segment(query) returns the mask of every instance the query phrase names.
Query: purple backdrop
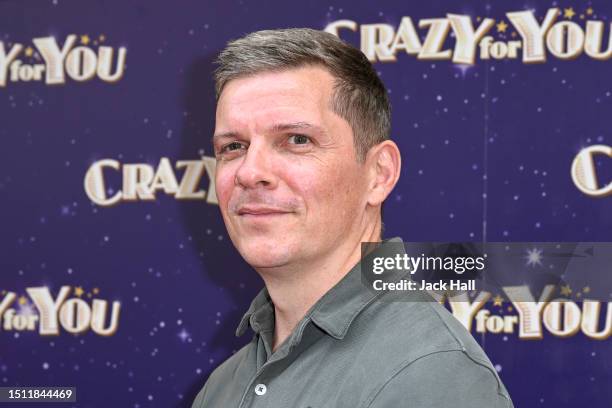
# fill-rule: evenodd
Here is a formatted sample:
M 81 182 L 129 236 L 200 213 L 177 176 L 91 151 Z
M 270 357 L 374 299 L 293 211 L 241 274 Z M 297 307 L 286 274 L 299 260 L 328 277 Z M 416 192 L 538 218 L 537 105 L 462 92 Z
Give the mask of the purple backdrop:
M 25 319 L 40 314 L 28 288 L 47 287 L 53 300 L 66 285 L 74 307 L 92 307 L 94 298 L 108 301 L 107 326 L 112 302 L 121 303 L 116 332 L 103 336 L 91 328 L 73 335 L 63 325 L 78 324 L 67 310 L 56 335 L 42 335 L 37 321 L 34 329 L 0 326 L 0 386 L 76 385 L 79 407 L 188 407 L 210 372 L 250 337 L 234 338 L 235 325 L 263 283 L 232 248 L 216 205 L 204 199 L 183 200 L 159 190 L 152 200 L 121 201 L 111 207 L 94 203 L 86 193 L 83 179 L 92 166 L 107 158 L 121 164 L 150 164 L 155 170 L 162 158 L 167 158 L 179 182 L 184 170 L 176 167 L 177 162 L 211 156 L 210 136 L 214 127 L 214 94 L 210 76 L 212 59 L 228 40 L 258 29 L 305 26 L 321 29 L 342 18 L 363 24 L 389 24 L 396 31 L 404 15 L 413 19 L 445 18 L 448 12 L 470 16 L 476 27 L 486 16 L 496 20 L 488 35 L 506 41 L 519 40 L 506 12 L 532 10 L 540 23 L 550 7 L 560 7 L 559 21 L 572 21 L 584 29 L 587 19 L 605 23 L 603 47 L 608 48 L 612 5 L 606 2 L 525 2 L 433 1 L 412 4 L 396 1 L 377 4 L 373 2 L 193 1 L 173 2 L 147 1 L 0 1 L 0 38 L 6 55 L 16 43 L 24 45 L 17 56 L 23 67 L 7 67 L 7 81 L 0 89 L 0 277 L 0 301 L 13 292 L 12 308 Z M 571 163 L 583 147 L 612 144 L 610 133 L 612 100 L 611 63 L 584 55 L 564 61 L 547 52 L 547 62 L 529 65 L 518 59 L 482 60 L 478 51 L 474 66 L 459 65 L 447 60 L 423 60 L 399 51 L 395 62 L 375 63 L 390 92 L 393 109 L 393 136 L 403 153 L 402 178 L 385 206 L 386 236 L 401 236 L 407 241 L 612 241 L 612 197 L 593 197 L 580 191 L 570 176 Z M 580 331 L 564 339 L 543 329 L 542 340 L 523 340 L 515 333 L 474 333 L 498 370 L 517 407 L 608 407 L 612 398 L 612 342 L 593 339 Z M 77 35 L 73 46 L 91 49 L 101 62 L 100 47 L 112 48 L 114 72 L 120 48 L 125 47 L 124 74 L 112 84 L 97 74 L 89 81 L 73 80 L 64 66 L 65 84 L 48 84 L 44 79 L 25 81 L 44 60 L 34 38 L 53 37 L 60 49 L 71 34 Z M 123 189 L 122 171 L 104 169 L 106 198 Z M 612 159 L 597 154 L 596 169 L 601 185 L 612 180 Z M 499 315 L 517 315 L 505 298 L 501 304 L 486 304 Z M 361 32 L 341 29 L 340 36 L 359 47 Z M 579 304 L 589 289 L 575 287 L 569 297 Z M 202 173 L 199 187 L 209 190 L 208 172 Z M 75 71 L 87 72 L 87 64 L 79 65 L 75 55 Z M 424 40 L 427 28 L 418 30 Z

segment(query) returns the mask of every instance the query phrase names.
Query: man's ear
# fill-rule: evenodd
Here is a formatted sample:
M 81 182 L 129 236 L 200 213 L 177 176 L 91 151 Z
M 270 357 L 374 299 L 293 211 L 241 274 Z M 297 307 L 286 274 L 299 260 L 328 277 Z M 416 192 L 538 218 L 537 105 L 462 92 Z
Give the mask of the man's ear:
M 368 204 L 372 206 L 379 206 L 385 200 L 395 186 L 399 178 L 401 169 L 401 156 L 398 146 L 391 140 L 387 140 L 374 146 L 367 152 L 366 162 L 370 179 L 368 199 Z

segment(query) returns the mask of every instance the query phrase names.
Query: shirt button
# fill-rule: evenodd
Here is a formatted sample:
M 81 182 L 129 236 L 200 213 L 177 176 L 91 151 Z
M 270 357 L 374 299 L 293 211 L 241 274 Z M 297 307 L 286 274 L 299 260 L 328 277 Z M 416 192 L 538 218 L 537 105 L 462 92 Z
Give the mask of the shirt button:
M 260 396 L 264 395 L 266 393 L 267 389 L 266 385 L 264 384 L 257 384 L 254 389 L 256 394 Z

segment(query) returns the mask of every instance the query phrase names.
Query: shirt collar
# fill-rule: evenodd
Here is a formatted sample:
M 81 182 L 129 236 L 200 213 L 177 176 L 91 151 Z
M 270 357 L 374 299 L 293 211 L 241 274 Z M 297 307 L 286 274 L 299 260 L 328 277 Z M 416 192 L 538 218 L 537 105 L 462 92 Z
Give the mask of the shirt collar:
M 309 319 L 333 338 L 341 339 L 345 336 L 352 322 L 359 313 L 384 293 L 383 291 L 376 292 L 370 289 L 362 282 L 361 267 L 360 261 L 334 286 L 319 299 L 303 319 Z M 254 299 L 241 321 L 236 331 L 236 336 L 241 336 L 246 330 L 249 325 L 257 333 L 274 327 L 274 310 L 272 302 L 265 287 Z M 402 243 L 401 238 L 397 237 L 383 242 Z M 375 255 L 384 250 L 384 246 L 379 246 L 374 250 Z M 404 246 L 393 245 L 394 254 Z
M 237 337 L 243 335 L 249 325 L 255 332 L 259 332 L 261 329 L 261 325 L 257 322 L 263 320 L 269 321 L 274 319 L 274 310 L 272 301 L 266 288 L 264 287 L 253 300 L 247 312 L 243 315 L 235 333 Z M 259 319 L 256 317 L 262 317 Z

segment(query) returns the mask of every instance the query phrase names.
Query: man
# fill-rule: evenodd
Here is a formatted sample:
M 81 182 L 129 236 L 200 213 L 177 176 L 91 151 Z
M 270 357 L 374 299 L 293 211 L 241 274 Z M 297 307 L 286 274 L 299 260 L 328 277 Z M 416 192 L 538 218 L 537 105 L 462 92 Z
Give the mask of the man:
M 436 301 L 384 301 L 386 294 L 372 292 L 362 284 L 359 269 L 362 242 L 381 241 L 381 205 L 399 179 L 401 161 L 398 147 L 389 139 L 390 109 L 386 89 L 363 53 L 332 35 L 307 28 L 256 32 L 228 44 L 219 57 L 215 80 L 218 101 L 213 141 L 217 159 L 216 190 L 222 215 L 231 240 L 241 255 L 262 276 L 266 287 L 254 300 L 237 329 L 240 336 L 249 328 L 255 333 L 252 341 L 215 370 L 195 399 L 192 407 L 281 407 L 285 408 L 358 407 L 510 407 L 511 400 L 487 357 L 467 331 Z

